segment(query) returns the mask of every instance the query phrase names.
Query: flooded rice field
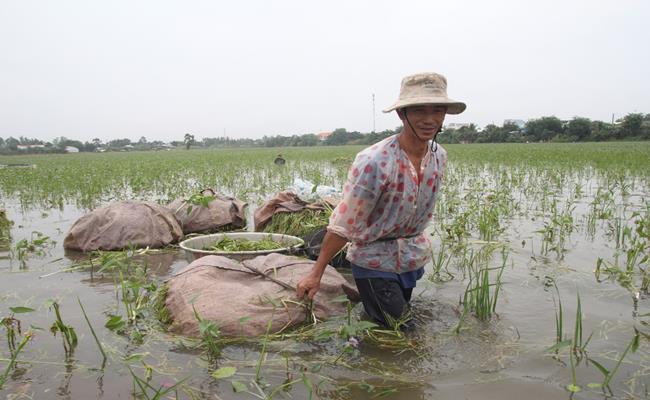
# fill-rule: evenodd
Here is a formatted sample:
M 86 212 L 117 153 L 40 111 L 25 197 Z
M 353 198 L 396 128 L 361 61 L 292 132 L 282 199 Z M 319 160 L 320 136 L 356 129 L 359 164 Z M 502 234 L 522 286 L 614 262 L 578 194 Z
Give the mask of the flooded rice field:
M 256 338 L 189 339 L 169 333 L 160 321 L 160 298 L 164 281 L 189 263 L 177 247 L 85 254 L 65 252 L 62 245 L 66 233 L 77 219 L 97 206 L 120 200 L 150 200 L 165 204 L 208 186 L 248 202 L 248 214 L 276 192 L 291 187 L 296 178 L 340 189 L 358 147 L 281 148 L 286 165 L 272 163 L 279 149 L 258 149 L 0 157 L 0 164 L 30 164 L 31 168 L 0 168 L 0 207 L 10 222 L 0 226 L 0 396 L 12 399 L 153 399 L 172 398 L 195 399 L 365 399 L 495 399 L 527 397 L 537 399 L 647 399 L 650 394 L 650 143 L 448 145 L 449 164 L 430 228 L 434 257 L 414 292 L 415 331 L 404 334 L 368 327 L 360 306 L 351 304 L 349 313 L 316 325 Z

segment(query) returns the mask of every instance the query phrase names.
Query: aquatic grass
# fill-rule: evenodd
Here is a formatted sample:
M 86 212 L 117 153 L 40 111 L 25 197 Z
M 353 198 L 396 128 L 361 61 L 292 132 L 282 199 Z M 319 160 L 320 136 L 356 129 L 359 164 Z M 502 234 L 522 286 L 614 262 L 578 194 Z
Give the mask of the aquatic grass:
M 103 357 L 102 365 L 102 369 L 105 364 L 107 359 L 107 358 L 106 354 L 102 345 L 93 327 L 79 298 L 78 296 L 77 299 L 83 315 L 88 325 L 92 335 Z
M 563 317 L 563 311 L 561 297 L 558 289 L 554 282 L 553 282 L 557 295 L 557 305 L 555 317 L 556 333 L 556 337 L 554 345 L 546 349 L 547 352 L 554 351 L 557 356 L 561 348 L 569 347 L 571 352 L 577 357 L 579 362 L 586 353 L 586 349 L 593 336 L 593 331 L 584 341 L 583 330 L 583 315 L 581 301 L 579 292 L 576 293 L 576 311 L 572 338 L 568 339 L 564 337 L 563 326 L 564 328 Z
M 220 330 L 217 324 L 213 321 L 203 319 L 199 314 L 193 304 L 192 306 L 193 312 L 195 317 L 199 323 L 199 329 L 200 341 L 206 352 L 209 362 L 214 362 L 221 354 L 222 343 Z
M 142 378 L 136 375 L 130 367 L 128 367 L 130 373 L 132 377 L 134 386 L 133 395 L 138 398 L 144 398 L 148 400 L 160 400 L 169 393 L 176 390 L 178 386 L 185 382 L 189 378 L 185 378 L 168 387 L 161 386 L 158 388 L 153 387 L 149 382 L 151 378 Z M 174 398 L 178 399 L 178 392 Z M 136 385 L 139 390 L 140 391 L 136 391 Z
M 54 310 L 56 319 L 50 329 L 53 335 L 56 336 L 57 332 L 61 334 L 65 354 L 67 359 L 71 357 L 78 343 L 78 339 L 74 327 L 65 324 L 62 319 L 58 302 L 54 301 L 51 301 L 50 308 Z
M 5 209 L 0 209 L 0 251 L 9 251 L 12 238 L 11 233 L 11 229 L 13 222 L 8 219 Z
M 440 246 L 434 254 L 432 258 L 433 269 L 427 276 L 430 281 L 438 283 L 442 283 L 455 279 L 454 275 L 450 273 L 448 268 L 453 255 L 451 252 L 447 254 L 447 249 L 445 241 L 441 241 Z
M 550 211 L 550 218 L 544 222 L 544 227 L 536 232 L 542 234 L 542 254 L 546 255 L 551 251 L 555 252 L 558 259 L 563 259 L 566 251 L 566 242 L 575 229 L 573 214 L 575 207 L 570 202 L 566 204 L 564 210 L 559 211 L 557 207 L 557 203 L 555 200 L 551 202 Z
M 11 249 L 12 258 L 19 260 L 20 268 L 26 268 L 28 258 L 32 255 L 42 257 L 46 255 L 48 251 L 56 245 L 56 242 L 48 236 L 36 231 L 32 231 L 30 239 L 22 239 L 15 244 Z
M 5 370 L 0 377 L 0 391 L 7 380 L 8 377 L 16 362 L 18 356 L 29 341 L 33 339 L 34 333 L 30 328 L 21 339 L 17 346 L 15 346 L 11 352 L 10 360 Z
M 496 310 L 497 303 L 502 284 L 501 278 L 507 262 L 508 254 L 505 247 L 501 248 L 502 264 L 497 267 L 490 267 L 488 263 L 488 258 L 495 249 L 492 247 L 485 246 L 478 252 L 479 256 L 475 257 L 472 249 L 470 253 L 472 254 L 470 260 L 474 261 L 468 266 L 469 277 L 469 281 L 466 287 L 461 303 L 463 306 L 463 315 L 473 312 L 478 319 L 485 321 L 489 319 Z
M 165 327 L 171 324 L 172 321 L 171 316 L 165 302 L 169 288 L 169 286 L 167 283 L 163 283 L 158 286 L 151 299 L 151 305 L 155 318 Z
M 635 333 L 632 339 L 619 358 L 611 371 L 606 368 L 600 363 L 593 359 L 589 358 L 589 360 L 592 364 L 596 366 L 599 371 L 603 374 L 604 378 L 602 384 L 592 384 L 589 386 L 596 387 L 601 387 L 608 390 L 610 394 L 614 394 L 613 393 L 610 386 L 611 381 L 617 372 L 624 359 L 629 352 L 635 353 L 639 347 L 640 337 L 640 333 L 635 329 Z

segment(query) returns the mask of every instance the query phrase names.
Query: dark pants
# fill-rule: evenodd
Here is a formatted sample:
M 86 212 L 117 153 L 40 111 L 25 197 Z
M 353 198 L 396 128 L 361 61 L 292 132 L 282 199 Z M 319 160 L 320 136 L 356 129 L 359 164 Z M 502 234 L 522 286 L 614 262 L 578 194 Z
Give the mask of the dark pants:
M 389 279 L 379 278 L 364 278 L 355 280 L 366 313 L 373 319 L 383 325 L 392 329 L 396 327 L 407 328 L 411 328 L 409 312 L 410 310 L 409 304 L 413 290 L 412 288 L 406 289 L 402 287 L 398 281 Z

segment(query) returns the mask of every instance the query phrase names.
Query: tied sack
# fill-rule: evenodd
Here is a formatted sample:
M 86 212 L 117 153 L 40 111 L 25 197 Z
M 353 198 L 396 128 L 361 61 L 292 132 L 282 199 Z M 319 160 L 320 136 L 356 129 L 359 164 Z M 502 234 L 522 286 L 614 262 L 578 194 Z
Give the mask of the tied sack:
M 225 231 L 242 228 L 246 226 L 245 208 L 247 203 L 235 198 L 214 193 L 212 190 L 208 189 L 200 193 L 204 195 L 213 197 L 206 207 L 201 205 L 191 204 L 183 199 L 177 199 L 168 205 L 168 208 L 172 210 L 181 224 L 184 234 L 195 233 L 211 233 L 219 231 Z
M 270 332 L 275 333 L 287 328 L 304 322 L 307 316 L 306 309 L 298 304 L 295 291 L 261 276 L 244 267 L 244 263 L 294 288 L 301 279 L 309 274 L 313 266 L 313 261 L 297 257 L 274 253 L 239 262 L 229 258 L 214 255 L 202 257 L 194 261 L 168 281 L 168 289 L 165 303 L 171 319 L 170 331 L 189 336 L 199 336 L 199 323 L 193 310 L 203 319 L 215 322 L 219 327 L 221 334 L 228 337 L 239 336 L 258 336 L 266 334 L 268 321 L 272 321 Z M 315 297 L 313 312 L 319 320 L 347 312 L 345 303 L 331 301 L 336 297 L 346 295 L 354 300 L 358 299 L 358 292 L 332 267 L 328 265 L 322 279 L 320 289 Z
M 77 220 L 67 234 L 64 240 L 64 248 L 68 250 L 76 250 L 84 252 L 99 250 L 120 250 L 131 247 L 145 248 L 143 247 L 160 248 L 176 242 L 183 238 L 181 226 L 172 212 L 165 207 L 152 202 L 144 202 L 127 201 L 110 204 L 96 209 Z

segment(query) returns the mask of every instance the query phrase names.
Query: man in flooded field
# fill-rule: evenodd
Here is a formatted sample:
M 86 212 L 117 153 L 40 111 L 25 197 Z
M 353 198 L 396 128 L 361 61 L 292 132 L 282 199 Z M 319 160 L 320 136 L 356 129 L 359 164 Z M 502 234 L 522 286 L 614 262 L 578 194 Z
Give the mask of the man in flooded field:
M 437 193 L 441 185 L 447 158 L 446 151 L 435 142 L 446 114 L 459 114 L 465 110 L 466 104 L 448 98 L 446 77 L 435 73 L 422 73 L 405 77 L 402 82 L 398 101 L 383 111 L 387 113 L 395 110 L 403 123 L 403 128 L 399 133 L 383 140 L 358 153 L 350 169 L 343 190 L 343 198 L 331 215 L 319 256 L 310 274 L 297 284 L 297 294 L 300 299 L 306 294 L 311 300 L 319 290 L 321 278 L 330 259 L 350 241 L 347 257 L 352 266 L 352 272 L 366 312 L 370 317 L 384 326 L 406 328 L 411 328 L 410 301 L 413 288 L 424 273 L 424 266 L 431 260 L 432 252 L 430 243 L 424 231 L 432 217 Z

